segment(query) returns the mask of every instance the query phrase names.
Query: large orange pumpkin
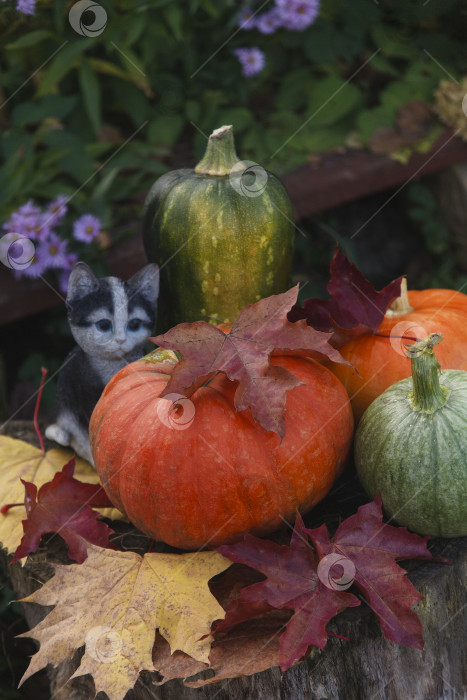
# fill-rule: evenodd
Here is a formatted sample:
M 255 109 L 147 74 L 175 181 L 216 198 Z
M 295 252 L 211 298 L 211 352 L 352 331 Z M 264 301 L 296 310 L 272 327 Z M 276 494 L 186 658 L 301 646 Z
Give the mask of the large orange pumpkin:
M 304 513 L 324 497 L 343 468 L 352 442 L 353 418 L 348 396 L 343 386 L 328 369 L 311 359 L 286 356 L 272 357 L 272 364 L 284 366 L 304 383 L 287 392 L 285 419 L 286 432 L 282 442 L 277 434 L 265 430 L 252 419 L 250 411 L 235 412 L 233 400 L 236 384 L 220 373 L 206 386 L 200 388 L 190 398 L 175 404 L 175 413 L 167 413 L 167 406 L 174 406 L 169 400 L 159 398 L 177 361 L 174 352 L 160 349 L 124 368 L 111 379 L 95 408 L 90 423 L 90 438 L 95 465 L 107 493 L 113 502 L 135 526 L 154 538 L 183 549 L 211 547 L 237 540 L 248 531 L 263 536 L 280 526 L 283 518 L 293 520 L 296 509 Z
M 349 394 L 356 421 L 360 419 L 366 409 L 376 397 L 392 384 L 411 375 L 411 365 L 405 351 L 405 345 L 415 341 L 399 337 L 421 339 L 433 332 L 440 332 L 447 341 L 440 346 L 436 356 L 443 369 L 456 369 L 467 370 L 467 295 L 448 289 L 429 289 L 418 291 L 407 291 L 404 283 L 401 296 L 390 308 L 377 331 L 378 335 L 366 335 L 353 340 L 338 350 L 357 369 L 359 374 L 349 366 L 333 364 L 328 365 L 345 386 Z

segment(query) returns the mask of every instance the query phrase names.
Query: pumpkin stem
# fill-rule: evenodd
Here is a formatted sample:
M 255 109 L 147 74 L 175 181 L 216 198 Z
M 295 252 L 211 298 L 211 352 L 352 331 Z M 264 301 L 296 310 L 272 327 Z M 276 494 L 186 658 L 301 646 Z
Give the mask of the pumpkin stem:
M 433 346 L 438 344 L 444 339 L 440 333 L 432 333 L 427 338 L 407 347 L 407 353 L 411 363 L 411 368 L 413 384 L 413 388 L 407 396 L 412 409 L 423 413 L 432 414 L 446 403 L 451 390 L 440 384 L 439 377 L 440 366 L 433 351 Z
M 405 276 L 402 280 L 401 285 L 400 296 L 391 303 L 386 312 L 385 315 L 386 318 L 390 318 L 404 315 L 410 313 L 415 309 L 409 303 L 407 287 L 407 280 Z
M 196 173 L 218 176 L 229 175 L 233 167 L 239 160 L 235 150 L 233 134 L 233 128 L 230 124 L 229 126 L 223 126 L 213 131 L 209 138 L 205 154 L 202 159 L 194 169 Z

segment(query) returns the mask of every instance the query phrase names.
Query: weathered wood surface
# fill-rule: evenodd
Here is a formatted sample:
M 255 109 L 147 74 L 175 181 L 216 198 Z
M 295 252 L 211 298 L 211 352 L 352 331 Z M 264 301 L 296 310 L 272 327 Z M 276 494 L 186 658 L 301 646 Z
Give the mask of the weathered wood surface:
M 348 637 L 349 641 L 330 637 L 325 651 L 282 674 L 278 667 L 252 676 L 223 681 L 195 689 L 186 687 L 181 680 L 172 680 L 161 686 L 154 686 L 151 673 L 143 673 L 134 690 L 127 693 L 126 700 L 291 700 L 450 700 L 462 699 L 467 691 L 467 624 L 465 611 L 467 607 L 467 537 L 447 540 L 433 540 L 429 547 L 436 556 L 448 557 L 452 563 L 402 562 L 410 578 L 425 598 L 416 607 L 424 629 L 425 647 L 423 651 L 403 647 L 387 641 L 383 636 L 376 618 L 363 600 L 360 608 L 349 609 L 340 614 L 327 628 L 334 633 Z M 42 546 L 23 569 L 18 563 L 9 567 L 13 587 L 19 597 L 27 595 L 53 574 L 50 561 L 66 563 L 66 550 L 59 538 L 54 538 L 46 547 Z M 85 675 L 66 684 L 67 679 L 79 664 L 80 651 L 73 660 L 49 671 L 52 697 L 56 700 L 89 700 L 95 696 L 92 679 Z M 329 496 L 316 510 L 316 522 L 308 525 L 315 526 L 325 518 L 331 528 L 335 528 L 338 511 L 346 518 L 364 499 L 350 470 L 346 477 L 346 496 L 336 508 L 336 497 Z M 31 424 L 9 424 L 7 430 L 10 435 L 35 442 Z M 34 627 L 48 609 L 25 603 L 24 610 L 29 627 Z
M 341 153 L 332 152 L 321 154 L 315 161 L 307 163 L 282 177 L 293 204 L 297 219 L 329 209 L 374 193 L 397 187 L 402 187 L 408 182 L 438 171 L 457 163 L 467 161 L 467 144 L 447 130 L 426 154 L 413 153 L 408 162 L 403 164 L 389 157 L 357 149 L 347 150 Z M 13 279 L 9 270 L 0 264 L 0 325 L 7 323 L 62 304 L 63 300 L 59 294 L 40 280 L 22 279 L 20 284 Z M 137 225 L 132 239 L 127 239 L 110 251 L 108 258 L 109 267 L 113 275 L 127 278 L 147 263 Z

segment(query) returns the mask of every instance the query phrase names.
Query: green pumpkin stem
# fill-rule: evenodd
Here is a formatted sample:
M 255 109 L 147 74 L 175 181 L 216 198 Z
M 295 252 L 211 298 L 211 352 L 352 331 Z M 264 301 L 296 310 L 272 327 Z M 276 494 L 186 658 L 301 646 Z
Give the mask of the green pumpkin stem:
M 439 377 L 440 366 L 432 348 L 444 339 L 440 333 L 432 333 L 426 338 L 407 347 L 407 353 L 411 363 L 411 368 L 413 384 L 413 389 L 409 392 L 408 399 L 413 410 L 429 414 L 433 413 L 445 404 L 450 393 L 450 389 L 440 384 Z
M 194 169 L 196 173 L 218 176 L 229 175 L 232 168 L 239 160 L 235 150 L 233 134 L 233 127 L 231 126 L 223 126 L 213 131 L 209 138 L 205 154 L 202 159 Z

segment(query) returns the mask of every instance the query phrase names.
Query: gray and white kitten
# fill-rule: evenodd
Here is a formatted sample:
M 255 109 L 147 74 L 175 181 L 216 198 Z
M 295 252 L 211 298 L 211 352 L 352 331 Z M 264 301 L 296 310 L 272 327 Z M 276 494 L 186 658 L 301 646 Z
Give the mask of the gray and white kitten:
M 78 455 L 93 463 L 88 432 L 91 414 L 105 386 L 114 374 L 127 364 L 141 357 L 146 339 L 153 332 L 159 287 L 159 267 L 155 264 L 147 265 L 127 281 L 115 277 L 97 278 L 86 263 L 79 262 L 74 267 L 69 278 L 66 302 L 69 324 L 74 338 L 78 345 L 70 352 L 60 371 L 55 402 L 55 422 L 45 430 L 46 437 L 64 446 L 71 446 Z

